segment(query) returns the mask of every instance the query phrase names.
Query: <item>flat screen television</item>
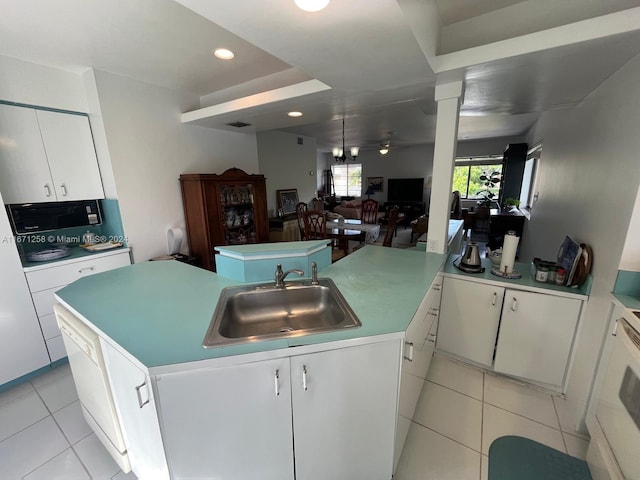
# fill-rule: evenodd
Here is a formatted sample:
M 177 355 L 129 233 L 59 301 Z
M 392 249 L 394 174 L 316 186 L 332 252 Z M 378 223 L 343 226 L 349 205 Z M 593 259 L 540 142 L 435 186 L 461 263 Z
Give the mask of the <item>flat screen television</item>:
M 424 178 L 402 178 L 400 179 L 388 179 L 388 185 L 387 202 L 423 202 L 424 186 Z

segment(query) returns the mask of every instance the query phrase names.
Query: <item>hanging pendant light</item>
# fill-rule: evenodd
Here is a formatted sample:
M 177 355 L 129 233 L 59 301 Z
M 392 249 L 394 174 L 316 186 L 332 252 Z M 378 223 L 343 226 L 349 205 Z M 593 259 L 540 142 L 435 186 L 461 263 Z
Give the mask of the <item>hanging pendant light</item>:
M 332 148 L 332 154 L 335 160 L 344 162 L 347 160 L 351 160 L 355 161 L 359 153 L 359 147 L 355 146 L 350 148 L 350 153 L 352 158 L 349 158 L 346 154 L 345 143 L 345 139 L 344 118 L 343 116 L 342 125 L 342 148 L 336 147 Z

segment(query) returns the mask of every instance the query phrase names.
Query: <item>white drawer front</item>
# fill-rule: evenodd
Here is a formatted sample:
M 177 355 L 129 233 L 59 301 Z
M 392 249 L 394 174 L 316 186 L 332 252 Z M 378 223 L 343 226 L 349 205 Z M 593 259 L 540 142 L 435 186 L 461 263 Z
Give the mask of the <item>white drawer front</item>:
M 32 297 L 36 310 L 38 316 L 40 320 L 45 316 L 53 314 L 53 306 L 56 302 L 54 298 L 54 294 L 57 290 L 62 289 L 64 285 L 57 287 L 32 293 Z
M 65 264 L 31 272 L 27 272 L 26 276 L 31 292 L 36 292 L 57 287 L 64 286 L 84 276 L 106 271 L 131 264 L 128 251 L 117 254 L 111 255 L 104 257 L 90 257 L 71 263 Z
M 48 340 L 54 337 L 61 335 L 61 332 L 58 326 L 55 315 L 53 313 L 39 318 L 39 320 L 44 338 Z
M 66 350 L 64 346 L 62 335 L 60 335 L 53 338 L 46 340 L 46 343 L 50 358 L 51 362 L 53 362 L 67 356 Z

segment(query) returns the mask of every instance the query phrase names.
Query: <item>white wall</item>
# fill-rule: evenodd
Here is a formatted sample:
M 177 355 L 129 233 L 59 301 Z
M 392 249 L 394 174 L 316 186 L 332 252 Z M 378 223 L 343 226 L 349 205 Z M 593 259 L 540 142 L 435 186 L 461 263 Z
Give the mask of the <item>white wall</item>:
M 88 112 L 88 108 L 82 76 L 69 72 L 8 57 L 0 56 L 0 100 L 71 111 Z
M 314 138 L 277 131 L 270 131 L 257 134 L 257 143 L 260 172 L 266 177 L 267 201 L 268 216 L 274 216 L 277 208 L 276 190 L 297 188 L 299 201 L 308 202 L 317 195 L 317 188 L 316 181 L 317 175 L 316 142 Z M 298 144 L 298 138 L 302 138 L 302 144 Z
M 249 173 L 259 173 L 255 135 L 229 132 L 182 124 L 179 119 L 181 113 L 194 107 L 198 101 L 197 96 L 151 85 L 101 71 L 95 71 L 96 89 L 99 100 L 125 234 L 133 251 L 134 260 L 138 262 L 167 253 L 166 231 L 172 227 L 185 227 L 179 180 L 180 173 L 221 173 L 228 168 L 237 167 Z
M 640 236 L 640 188 L 639 186 L 634 206 L 632 217 L 630 222 L 622 255 L 620 265 L 621 270 L 635 271 L 640 272 L 640 241 L 637 240 Z
M 522 243 L 522 257 L 556 258 L 559 245 L 567 234 L 592 246 L 594 253 L 592 273 L 594 277 L 593 287 L 584 318 L 567 397 L 571 410 L 581 419 L 589 392 L 607 317 L 610 295 L 613 288 L 640 179 L 638 126 L 640 122 L 640 57 L 636 57 L 607 80 L 578 107 L 570 110 L 545 112 L 529 136 L 529 145 L 543 141 L 537 188 L 540 198 L 534 206 L 530 222 L 526 225 Z

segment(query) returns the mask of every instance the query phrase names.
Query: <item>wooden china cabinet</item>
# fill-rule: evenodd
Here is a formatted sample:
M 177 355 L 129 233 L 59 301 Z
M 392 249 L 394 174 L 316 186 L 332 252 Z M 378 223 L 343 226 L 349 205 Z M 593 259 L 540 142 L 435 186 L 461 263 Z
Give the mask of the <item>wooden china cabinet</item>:
M 220 174 L 182 174 L 180 178 L 190 254 L 195 257 L 202 267 L 215 271 L 214 247 L 221 245 L 238 245 L 252 243 L 267 242 L 269 238 L 265 179 L 263 175 L 248 174 L 238 168 L 231 168 Z

